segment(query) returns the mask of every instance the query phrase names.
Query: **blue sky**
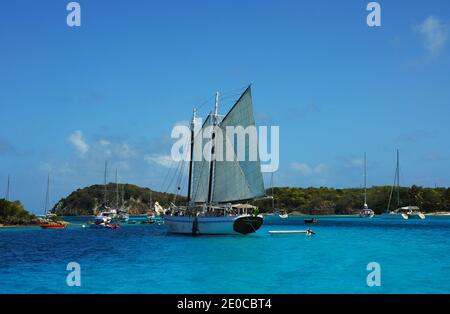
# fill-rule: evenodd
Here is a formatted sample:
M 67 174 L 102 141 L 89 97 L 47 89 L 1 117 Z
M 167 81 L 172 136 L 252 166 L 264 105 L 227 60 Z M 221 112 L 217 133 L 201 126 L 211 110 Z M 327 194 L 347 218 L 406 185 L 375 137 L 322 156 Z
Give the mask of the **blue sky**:
M 77 188 L 102 182 L 104 160 L 108 159 L 110 166 L 109 180 L 113 180 L 113 170 L 118 167 L 120 180 L 162 190 L 171 143 L 170 132 L 174 124 L 190 119 L 192 107 L 211 99 L 215 91 L 231 93 L 252 82 L 256 121 L 262 125 L 279 125 L 281 166 L 275 177 L 275 185 L 351 187 L 362 186 L 362 157 L 365 150 L 368 156 L 369 185 L 392 184 L 394 173 L 396 148 L 401 149 L 402 181 L 405 185 L 450 186 L 450 148 L 447 141 L 450 130 L 450 46 L 450 4 L 446 1 L 379 1 L 382 9 L 382 27 L 370 29 L 366 23 L 366 1 L 103 1 L 97 0 L 81 1 L 81 28 L 69 28 L 66 24 L 66 1 L 54 1 L 11 1 L 2 4 L 0 12 L 0 194 L 4 193 L 7 174 L 11 173 L 11 196 L 24 202 L 27 208 L 35 212 L 42 211 L 47 171 L 52 175 L 52 202 L 56 201 Z M 225 112 L 232 104 L 225 101 L 222 108 Z M 204 105 L 199 112 L 204 115 L 210 107 Z

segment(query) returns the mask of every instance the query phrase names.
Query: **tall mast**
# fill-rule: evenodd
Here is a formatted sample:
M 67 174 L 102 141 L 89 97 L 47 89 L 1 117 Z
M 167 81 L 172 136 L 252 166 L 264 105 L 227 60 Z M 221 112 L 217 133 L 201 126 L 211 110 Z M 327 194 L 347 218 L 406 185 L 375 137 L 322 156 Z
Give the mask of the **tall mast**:
M 150 196 L 149 203 L 150 201 L 149 205 L 151 211 L 152 208 L 152 202 L 153 204 L 152 199 L 152 191 L 150 188 Z
M 399 149 L 397 149 L 397 204 L 399 208 L 400 206 L 400 174 L 399 157 Z
M 125 184 L 121 184 L 121 207 L 123 210 L 124 206 L 124 196 L 125 190 L 124 188 Z
M 364 153 L 364 207 L 367 207 L 367 168 L 366 170 L 367 166 L 366 153 Z
M 116 192 L 116 198 L 115 196 L 116 202 L 116 210 L 118 209 L 119 199 L 119 194 L 118 177 L 118 171 L 116 167 L 115 176 Z
M 274 173 L 272 170 L 271 175 L 271 187 L 272 203 L 272 208 L 273 210 L 275 206 L 274 205 L 274 183 L 273 176 L 274 178 Z
M 213 181 L 214 177 L 215 161 L 215 135 L 216 128 L 218 125 L 218 108 L 219 96 L 219 92 L 216 92 L 215 103 L 215 109 L 213 119 L 213 124 L 212 141 L 211 154 L 210 171 L 209 178 L 208 195 L 208 199 L 206 203 L 211 204 L 213 193 Z
M 196 110 L 194 107 L 193 111 L 193 115 L 191 125 L 190 151 L 189 168 L 188 187 L 187 198 L 187 202 L 189 206 L 191 202 L 191 190 L 192 174 L 193 160 L 194 140 L 194 133 L 196 114 Z
M 104 199 L 103 201 L 105 207 L 106 205 L 107 198 L 106 200 L 107 188 L 107 161 L 105 161 L 104 178 Z
M 7 184 L 5 198 L 8 202 L 10 199 L 10 174 L 8 174 L 7 180 Z
M 47 183 L 46 195 L 45 199 L 44 212 L 46 214 L 48 213 L 48 209 L 50 200 L 50 174 L 48 174 Z

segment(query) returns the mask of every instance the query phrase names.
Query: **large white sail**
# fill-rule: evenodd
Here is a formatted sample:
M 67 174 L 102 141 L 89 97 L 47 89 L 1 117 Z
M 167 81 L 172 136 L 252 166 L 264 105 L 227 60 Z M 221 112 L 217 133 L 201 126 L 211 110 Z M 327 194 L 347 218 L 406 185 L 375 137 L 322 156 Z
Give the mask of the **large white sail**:
M 256 149 L 256 160 L 250 160 L 249 142 L 248 137 L 245 143 L 245 160 L 241 161 L 237 160 L 238 145 L 237 141 L 232 139 L 233 134 L 227 134 L 226 130 L 227 126 L 240 126 L 245 129 L 250 126 L 256 127 L 253 111 L 251 92 L 251 88 L 249 86 L 225 117 L 220 124 L 223 136 L 221 143 L 217 143 L 218 148 L 223 147 L 223 160 L 216 160 L 215 164 L 213 186 L 213 193 L 212 202 L 219 203 L 230 202 L 244 200 L 265 196 L 265 192 L 264 188 L 258 149 L 256 140 L 254 149 Z M 235 144 L 228 148 L 233 149 L 234 161 L 226 160 L 227 148 L 226 141 L 228 137 L 229 143 Z

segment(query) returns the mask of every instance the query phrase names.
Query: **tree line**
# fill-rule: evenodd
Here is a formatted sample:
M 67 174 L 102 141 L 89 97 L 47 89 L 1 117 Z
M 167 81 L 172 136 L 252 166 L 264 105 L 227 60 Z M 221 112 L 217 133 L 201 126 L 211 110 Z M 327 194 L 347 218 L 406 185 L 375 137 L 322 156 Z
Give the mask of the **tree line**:
M 292 187 L 274 187 L 273 193 L 275 208 L 292 212 L 294 211 L 306 214 L 353 214 L 359 211 L 364 205 L 364 189 L 360 188 L 351 188 L 339 189 L 323 187 L 294 188 Z M 410 187 L 400 187 L 397 198 L 397 190 L 393 190 L 391 202 L 390 210 L 409 205 L 419 206 L 423 212 L 450 212 L 450 188 L 432 188 L 413 185 Z M 391 193 L 391 186 L 375 186 L 367 189 L 367 199 L 368 205 L 376 214 L 380 214 L 384 212 L 388 209 L 388 204 Z M 268 212 L 272 211 L 272 202 L 269 200 L 260 200 L 255 202 L 262 212 Z M 271 189 L 267 189 L 267 195 L 271 195 Z
M 36 224 L 36 217 L 28 212 L 23 206 L 20 201 L 9 201 L 2 198 L 0 201 L 0 224 L 5 225 L 17 225 Z

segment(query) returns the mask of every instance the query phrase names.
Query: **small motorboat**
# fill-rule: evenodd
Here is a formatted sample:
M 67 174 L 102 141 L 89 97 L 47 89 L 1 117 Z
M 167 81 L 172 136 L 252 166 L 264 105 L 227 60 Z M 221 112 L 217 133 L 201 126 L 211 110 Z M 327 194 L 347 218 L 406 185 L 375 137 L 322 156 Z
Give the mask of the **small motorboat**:
M 120 227 L 119 225 L 113 224 L 110 224 L 106 225 L 106 228 L 109 229 L 119 229 Z
M 285 235 L 300 234 L 304 234 L 308 236 L 316 234 L 310 229 L 306 229 L 308 230 L 273 230 L 269 231 L 269 234 L 272 235 Z
M 120 228 L 120 226 L 115 224 L 111 224 L 99 223 L 100 224 L 94 223 L 90 223 L 89 226 L 89 228 L 94 229 L 116 229 Z
M 66 224 L 59 223 L 55 223 L 49 222 L 51 223 L 43 223 L 38 225 L 43 229 L 64 229 L 66 226 Z
M 375 215 L 374 211 L 368 208 L 366 204 L 365 204 L 363 209 L 360 210 L 359 215 L 360 218 L 373 218 Z
M 315 218 L 311 218 L 313 219 L 306 219 L 305 218 L 304 223 L 309 224 L 315 223 L 319 223 L 319 220 Z
M 101 215 L 97 216 L 96 215 L 94 222 L 92 222 L 88 224 L 89 228 L 96 229 L 116 229 L 120 228 L 119 226 L 115 224 L 111 224 L 110 221 L 109 217 Z

